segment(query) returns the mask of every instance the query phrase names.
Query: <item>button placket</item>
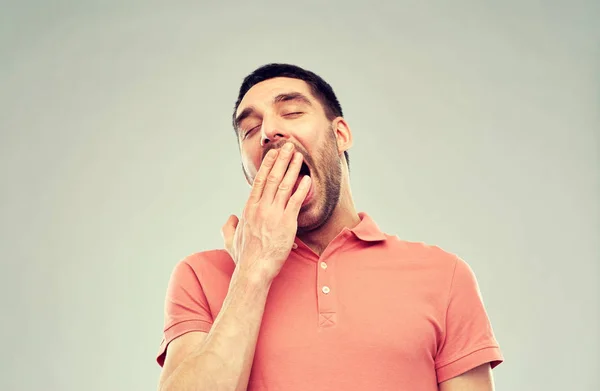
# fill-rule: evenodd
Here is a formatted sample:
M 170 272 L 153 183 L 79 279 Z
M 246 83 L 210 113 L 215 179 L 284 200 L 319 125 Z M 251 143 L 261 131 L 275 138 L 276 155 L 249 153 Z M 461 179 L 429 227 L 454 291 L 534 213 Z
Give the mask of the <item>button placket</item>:
M 317 292 L 318 300 L 319 322 L 319 327 L 323 328 L 335 326 L 337 322 L 336 315 L 337 310 L 336 305 L 336 296 L 334 276 L 334 269 L 331 256 L 329 259 L 323 258 L 318 262 L 317 269 Z

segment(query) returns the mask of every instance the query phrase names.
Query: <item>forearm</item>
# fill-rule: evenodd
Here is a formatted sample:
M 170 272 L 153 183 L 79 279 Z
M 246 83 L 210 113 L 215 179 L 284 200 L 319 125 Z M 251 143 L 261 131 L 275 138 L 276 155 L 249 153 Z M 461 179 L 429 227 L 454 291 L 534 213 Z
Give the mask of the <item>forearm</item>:
M 259 331 L 270 284 L 259 280 L 240 275 L 236 269 L 222 308 L 201 348 L 193 353 L 182 362 L 165 382 L 160 391 L 199 391 L 209 390 L 237 391 L 246 389 L 252 364 Z

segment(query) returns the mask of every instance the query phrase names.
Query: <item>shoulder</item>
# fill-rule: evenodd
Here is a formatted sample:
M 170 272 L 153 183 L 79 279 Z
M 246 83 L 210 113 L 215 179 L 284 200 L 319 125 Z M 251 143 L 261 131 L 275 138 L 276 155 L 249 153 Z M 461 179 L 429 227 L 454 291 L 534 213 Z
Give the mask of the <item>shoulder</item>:
M 401 249 L 399 253 L 410 270 L 417 272 L 431 284 L 444 292 L 454 295 L 465 292 L 470 294 L 479 290 L 477 279 L 475 274 L 469 263 L 455 253 L 448 250 L 440 246 L 422 242 L 412 242 L 396 238 L 391 238 L 389 245 Z
M 226 251 L 222 249 L 213 249 L 191 253 L 185 256 L 176 263 L 172 272 L 172 279 L 186 279 L 192 277 L 200 279 L 206 276 L 219 275 L 217 274 L 227 275 L 231 275 L 235 267 L 234 262 Z
M 389 249 L 397 252 L 403 256 L 418 262 L 428 263 L 437 266 L 454 267 L 458 262 L 462 261 L 459 256 L 452 252 L 439 246 L 425 242 L 419 241 L 410 241 L 401 239 L 397 236 L 385 234 L 387 238 L 386 243 Z
M 400 259 L 404 262 L 415 267 L 423 268 L 442 277 L 452 279 L 457 271 L 468 274 L 471 270 L 467 262 L 455 253 L 438 245 L 433 244 L 421 241 L 415 241 L 403 240 L 396 236 L 386 234 L 387 239 L 385 242 L 386 249 L 392 253 L 394 258 Z
M 223 267 L 229 264 L 233 264 L 233 261 L 229 255 L 225 250 L 221 249 L 212 249 L 192 253 L 182 258 L 179 262 L 180 263 L 186 264 L 193 268 L 200 268 L 208 266 L 208 265 L 216 267 Z

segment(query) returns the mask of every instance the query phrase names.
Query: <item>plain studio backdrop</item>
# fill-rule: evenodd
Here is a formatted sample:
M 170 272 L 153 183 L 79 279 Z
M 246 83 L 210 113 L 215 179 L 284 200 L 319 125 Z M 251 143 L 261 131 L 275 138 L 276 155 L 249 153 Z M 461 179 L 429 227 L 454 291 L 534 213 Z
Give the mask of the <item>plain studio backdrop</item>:
M 453 1 L 317 2 L 210 2 L 24 1 L 3 2 L 0 13 L 0 214 L 2 342 L 0 389 L 70 391 L 155 390 L 160 367 L 154 362 L 162 332 L 164 294 L 173 265 L 192 252 L 221 247 L 220 228 L 230 213 L 239 214 L 250 190 L 241 173 L 238 148 L 229 119 L 242 78 L 258 66 L 271 62 L 289 62 L 311 69 L 333 84 L 356 141 L 350 152 L 352 187 L 358 209 L 370 213 L 383 230 L 406 240 L 435 244 L 466 259 L 476 273 L 487 309 L 506 360 L 494 373 L 498 390 L 600 390 L 599 289 L 600 187 L 599 136 L 600 3 L 593 1 Z

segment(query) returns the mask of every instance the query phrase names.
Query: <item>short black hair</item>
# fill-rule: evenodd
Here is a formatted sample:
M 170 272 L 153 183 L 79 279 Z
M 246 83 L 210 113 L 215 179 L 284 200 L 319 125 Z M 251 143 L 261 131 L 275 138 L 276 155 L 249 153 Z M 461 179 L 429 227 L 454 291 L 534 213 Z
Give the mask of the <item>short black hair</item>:
M 338 117 L 343 117 L 343 113 L 342 108 L 336 96 L 332 87 L 322 78 L 313 72 L 292 64 L 274 63 L 270 63 L 260 67 L 244 78 L 234 108 L 232 120 L 234 129 L 237 133 L 235 122 L 236 113 L 240 103 L 247 92 L 255 85 L 266 80 L 278 77 L 285 77 L 298 79 L 302 80 L 308 84 L 312 93 L 315 97 L 323 106 L 326 116 L 330 121 Z M 349 155 L 347 150 L 344 153 L 349 169 Z

